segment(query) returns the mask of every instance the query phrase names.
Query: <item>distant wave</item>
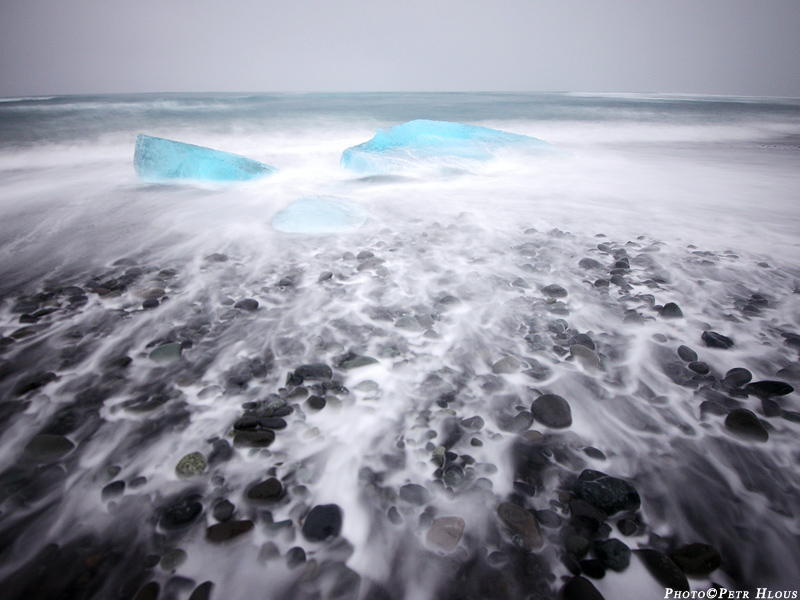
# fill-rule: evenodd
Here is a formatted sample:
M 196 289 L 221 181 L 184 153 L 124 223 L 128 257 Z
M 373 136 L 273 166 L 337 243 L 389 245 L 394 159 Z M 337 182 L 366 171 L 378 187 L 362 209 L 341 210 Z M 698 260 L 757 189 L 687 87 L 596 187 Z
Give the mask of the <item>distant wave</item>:
M 56 96 L 43 96 L 41 97 L 18 97 L 4 98 L 0 98 L 0 103 L 16 102 L 35 101 L 41 101 L 52 100 L 58 97 Z

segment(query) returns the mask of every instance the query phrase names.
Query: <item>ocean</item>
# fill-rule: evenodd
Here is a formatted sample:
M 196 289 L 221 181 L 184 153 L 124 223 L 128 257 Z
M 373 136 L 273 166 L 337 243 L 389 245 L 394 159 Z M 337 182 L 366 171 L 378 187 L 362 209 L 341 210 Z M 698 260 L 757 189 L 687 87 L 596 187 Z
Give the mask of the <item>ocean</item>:
M 629 94 L 412 94 L 167 94 L 3 99 L 0 103 L 0 582 L 4 598 L 454 599 L 459 598 L 664 598 L 665 589 L 792 590 L 800 589 L 800 359 L 800 100 Z M 361 175 L 340 166 L 341 151 L 370 139 L 376 131 L 415 119 L 454 121 L 532 136 L 559 148 L 553 157 L 496 152 L 490 160 L 434 159 L 391 175 Z M 270 177 L 238 184 L 142 182 L 132 167 L 137 134 L 173 139 L 242 155 L 277 167 Z M 298 198 L 329 195 L 361 204 L 368 216 L 361 228 L 334 234 L 283 233 L 271 227 L 272 216 Z

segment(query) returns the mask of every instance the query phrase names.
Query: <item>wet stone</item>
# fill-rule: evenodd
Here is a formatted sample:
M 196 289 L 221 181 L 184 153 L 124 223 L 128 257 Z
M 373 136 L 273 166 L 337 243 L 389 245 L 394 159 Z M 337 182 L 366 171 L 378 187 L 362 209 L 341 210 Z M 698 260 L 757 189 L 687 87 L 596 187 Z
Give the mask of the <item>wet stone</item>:
M 47 463 L 54 462 L 62 458 L 68 454 L 75 448 L 75 444 L 65 437 L 60 435 L 48 434 L 40 434 L 33 437 L 27 444 L 25 448 L 25 456 L 36 463 Z
M 232 425 L 235 430 L 242 430 L 255 429 L 259 424 L 259 419 L 256 417 L 248 415 L 240 418 Z
M 587 559 L 579 562 L 579 566 L 581 567 L 583 574 L 594 579 L 601 579 L 606 575 L 606 570 L 600 560 L 594 559 Z
M 711 331 L 703 331 L 701 338 L 705 345 L 710 348 L 724 349 L 728 349 L 734 346 L 734 343 L 732 339 L 719 333 Z
M 233 442 L 234 447 L 243 448 L 265 448 L 271 445 L 275 438 L 275 433 L 271 430 L 241 430 L 236 432 Z
M 143 586 L 134 597 L 134 600 L 157 600 L 159 596 L 160 592 L 160 588 L 159 584 L 153 581 L 150 581 Z
M 503 431 L 517 434 L 521 434 L 527 431 L 531 426 L 533 422 L 533 413 L 525 410 L 520 412 L 512 418 L 500 419 L 497 423 Z
M 663 586 L 676 591 L 685 592 L 690 592 L 690 587 L 685 575 L 675 563 L 668 557 L 662 553 L 652 549 L 644 549 L 633 552 L 640 558 L 642 562 L 654 578 Z
M 343 511 L 337 504 L 328 504 L 315 506 L 308 514 L 305 519 L 303 524 L 302 531 L 303 536 L 308 540 L 314 542 L 321 542 L 339 535 L 343 521 Z
M 581 344 L 572 344 L 569 349 L 571 356 L 586 369 L 600 369 L 600 361 L 598 355 L 591 349 Z
M 462 537 L 465 527 L 465 521 L 459 517 L 451 516 L 434 519 L 426 535 L 426 540 L 429 545 L 437 549 L 445 552 L 449 552 L 455 549 Z
M 631 551 L 629 547 L 618 539 L 614 538 L 600 542 L 597 542 L 594 547 L 594 553 L 606 569 L 620 572 L 624 570 L 629 566 L 631 557 Z
M 185 528 L 197 521 L 203 511 L 203 506 L 198 500 L 197 496 L 193 495 L 182 499 L 168 506 L 162 513 L 159 523 L 162 529 L 170 531 Z
M 725 420 L 725 427 L 737 436 L 744 439 L 760 442 L 766 442 L 769 438 L 769 434 L 755 413 L 746 409 L 735 409 L 730 412 Z
M 679 346 L 677 351 L 678 355 L 683 361 L 688 362 L 693 362 L 698 360 L 698 354 L 694 350 L 687 346 L 683 345 Z
M 224 522 L 229 520 L 233 515 L 235 508 L 234 504 L 226 499 L 224 499 L 215 504 L 212 510 L 212 515 L 216 520 Z
M 157 308 L 160 304 L 158 299 L 154 298 L 150 298 L 145 300 L 142 304 L 142 308 L 146 310 L 151 309 Z
M 302 377 L 305 380 L 329 380 L 332 378 L 333 374 L 331 367 L 323 363 L 314 363 L 310 364 L 306 364 L 299 367 L 294 371 L 295 375 Z
M 268 503 L 276 501 L 280 498 L 283 493 L 283 484 L 276 478 L 272 477 L 264 481 L 257 483 L 249 488 L 246 495 L 249 501 L 261 503 Z
M 176 466 L 175 471 L 178 477 L 187 478 L 200 475 L 207 469 L 207 463 L 203 454 L 199 452 L 193 452 L 181 458 Z
M 306 400 L 306 405 L 310 408 L 314 410 L 322 410 L 326 405 L 326 398 L 319 396 L 311 396 Z
M 240 520 L 238 521 L 229 521 L 213 525 L 207 528 L 206 533 L 206 539 L 211 543 L 217 544 L 227 542 L 247 533 L 254 529 L 254 523 L 250 520 Z
M 748 383 L 752 380 L 752 374 L 748 369 L 742 368 L 733 368 L 727 372 L 723 381 L 726 384 L 733 387 L 741 387 Z
M 580 474 L 575 489 L 578 496 L 587 502 L 600 509 L 610 516 L 624 510 L 635 511 L 640 507 L 641 501 L 638 493 L 633 486 L 622 480 L 598 471 L 587 469 Z
M 745 391 L 761 398 L 770 398 L 783 396 L 792 393 L 795 389 L 790 385 L 780 381 L 765 380 L 749 383 L 745 386 Z
M 537 398 L 532 404 L 531 411 L 535 420 L 551 428 L 565 428 L 570 426 L 572 422 L 571 410 L 569 404 L 563 397 L 553 394 L 546 394 Z
M 101 493 L 101 497 L 104 501 L 119 497 L 123 494 L 126 487 L 125 481 L 115 481 L 108 484 L 102 489 Z
M 688 368 L 694 372 L 701 375 L 705 375 L 709 373 L 710 369 L 706 362 L 699 361 L 695 361 L 688 364 Z
M 345 361 L 341 364 L 341 368 L 345 370 L 350 370 L 363 367 L 374 364 L 378 363 L 377 359 L 367 356 L 356 356 L 356 357 L 349 359 Z
M 165 553 L 160 560 L 160 568 L 165 571 L 170 572 L 176 569 L 186 562 L 188 555 L 183 549 L 174 549 Z
M 430 500 L 431 496 L 430 492 L 424 487 L 420 485 L 411 483 L 402 486 L 399 491 L 399 495 L 401 499 L 411 504 L 418 505 L 424 505 Z
M 586 257 L 582 259 L 578 262 L 578 266 L 583 269 L 592 270 L 599 269 L 603 267 L 602 263 L 594 259 Z
M 660 309 L 659 313 L 662 318 L 679 318 L 684 316 L 680 308 L 677 304 L 673 302 L 669 302 Z
M 622 535 L 627 536 L 631 536 L 635 534 L 638 530 L 638 525 L 633 519 L 625 518 L 621 519 L 617 522 L 617 527 Z
M 564 600 L 605 600 L 602 595 L 589 580 L 581 576 L 575 576 L 567 582 L 561 590 L 560 597 Z
M 250 312 L 256 311 L 258 309 L 259 305 L 258 301 L 254 299 L 250 298 L 246 298 L 238 301 L 234 304 L 234 308 Z
M 492 372 L 496 374 L 509 374 L 518 372 L 521 366 L 520 362 L 512 357 L 508 356 L 499 360 L 492 365 Z
M 285 556 L 285 560 L 288 568 L 292 569 L 306 562 L 306 554 L 303 548 L 295 546 L 289 549 Z
M 484 427 L 485 423 L 482 417 L 478 416 L 474 416 L 472 417 L 461 420 L 461 426 L 467 429 L 478 431 Z
M 187 600 L 211 600 L 211 591 L 214 585 L 211 581 L 206 581 L 195 588 Z
M 539 524 L 543 527 L 553 529 L 560 527 L 562 520 L 560 516 L 554 511 L 549 509 L 536 511 L 536 518 Z
M 590 548 L 590 542 L 582 536 L 573 534 L 567 536 L 564 542 L 565 551 L 573 555 L 578 558 L 584 557 L 588 552 Z
M 180 359 L 183 349 L 181 343 L 169 343 L 160 346 L 148 354 L 150 359 L 156 362 L 165 364 L 174 362 Z
M 688 575 L 701 577 L 709 574 L 721 566 L 721 556 L 718 550 L 712 546 L 700 543 L 696 543 L 683 546 L 671 552 L 669 556 L 672 560 L 682 571 Z
M 596 448 L 590 446 L 583 449 L 584 453 L 591 458 L 599 460 L 606 460 L 605 454 L 600 450 Z
M 519 535 L 525 547 L 532 548 L 537 548 L 541 546 L 543 541 L 536 518 L 532 513 L 513 503 L 509 502 L 502 502 L 497 509 L 497 514 L 501 521 L 512 530 L 515 534 Z
M 568 296 L 567 290 L 563 287 L 557 284 L 550 284 L 541 289 L 542 293 L 548 297 L 559 298 L 563 298 Z

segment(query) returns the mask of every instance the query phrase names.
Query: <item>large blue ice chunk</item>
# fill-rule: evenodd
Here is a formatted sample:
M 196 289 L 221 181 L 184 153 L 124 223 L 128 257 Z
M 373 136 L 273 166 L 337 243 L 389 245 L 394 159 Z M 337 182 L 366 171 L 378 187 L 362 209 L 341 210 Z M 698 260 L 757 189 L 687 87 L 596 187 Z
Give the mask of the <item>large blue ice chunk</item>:
M 271 224 L 276 230 L 291 233 L 333 233 L 342 232 L 358 228 L 366 221 L 367 211 L 363 206 L 351 200 L 329 196 L 312 196 L 298 199 L 274 215 Z
M 343 167 L 365 173 L 382 173 L 399 172 L 421 162 L 441 162 L 442 158 L 468 159 L 482 161 L 496 157 L 505 150 L 542 153 L 554 152 L 555 148 L 548 143 L 532 137 L 479 126 L 443 121 L 415 120 L 391 127 L 387 130 L 379 129 L 370 141 L 345 149 L 340 160 Z
M 145 181 L 158 183 L 179 180 L 212 181 L 218 182 L 237 181 L 246 181 L 265 176 L 275 172 L 276 168 L 245 157 L 196 145 L 141 134 L 137 136 L 134 160 L 134 167 L 139 178 Z

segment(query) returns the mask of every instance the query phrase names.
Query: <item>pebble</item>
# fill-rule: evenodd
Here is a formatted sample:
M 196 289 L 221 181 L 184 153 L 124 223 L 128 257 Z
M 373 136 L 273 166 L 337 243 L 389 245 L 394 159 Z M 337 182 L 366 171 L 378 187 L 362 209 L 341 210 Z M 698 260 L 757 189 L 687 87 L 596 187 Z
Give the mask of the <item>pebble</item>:
M 595 370 L 600 368 L 600 361 L 598 356 L 594 351 L 582 344 L 572 344 L 569 349 L 571 356 L 586 369 L 593 369 Z
M 215 504 L 212 510 L 212 516 L 217 520 L 222 522 L 227 521 L 231 518 L 235 510 L 235 505 L 226 499 L 224 499 Z
M 195 588 L 187 600 L 211 600 L 211 591 L 215 585 L 210 581 L 206 581 Z
M 739 367 L 731 369 L 727 372 L 723 380 L 727 385 L 738 388 L 743 386 L 752 380 L 752 374 L 748 369 Z
M 578 496 L 594 506 L 604 511 L 607 515 L 612 515 L 623 510 L 635 511 L 641 506 L 641 500 L 638 493 L 634 487 L 622 480 L 598 471 L 587 469 L 582 472 L 577 480 L 575 489 Z
M 75 444 L 64 436 L 51 434 L 38 434 L 31 439 L 27 444 L 25 448 L 25 456 L 36 463 L 47 463 L 54 462 L 62 458 L 74 450 Z
M 257 310 L 259 306 L 259 302 L 256 300 L 251 298 L 248 298 L 237 301 L 233 308 L 251 312 Z
M 178 477 L 187 478 L 200 475 L 206 470 L 207 466 L 206 459 L 202 453 L 198 452 L 193 452 L 181 458 L 175 467 L 175 471 Z
M 343 511 L 337 504 L 328 504 L 315 506 L 308 514 L 305 519 L 302 528 L 302 534 L 308 540 L 314 542 L 322 542 L 339 535 L 343 522 Z
M 694 362 L 698 360 L 698 354 L 694 350 L 687 346 L 682 345 L 678 347 L 677 353 L 679 357 L 686 362 Z
M 254 523 L 250 520 L 239 520 L 237 521 L 229 521 L 215 524 L 207 528 L 206 533 L 206 539 L 211 543 L 218 544 L 227 542 L 247 533 L 254 529 Z
M 673 302 L 669 302 L 662 307 L 659 312 L 660 316 L 664 318 L 679 318 L 683 317 L 682 311 L 678 305 Z
M 701 577 L 706 576 L 721 566 L 722 559 L 718 550 L 712 546 L 700 543 L 696 543 L 683 546 L 671 552 L 669 556 L 672 561 L 687 575 Z
M 701 336 L 702 340 L 707 347 L 721 349 L 728 349 L 734 346 L 734 341 L 730 338 L 719 333 L 711 331 L 704 331 Z
M 353 358 L 345 361 L 341 364 L 341 368 L 345 370 L 350 370 L 378 363 L 377 359 L 367 356 L 357 356 Z
M 291 548 L 286 552 L 285 559 L 288 568 L 291 569 L 296 567 L 306 562 L 306 554 L 303 548 L 295 546 Z
M 331 367 L 323 363 L 313 363 L 299 366 L 294 372 L 295 375 L 307 380 L 318 380 L 327 381 L 331 380 L 333 373 Z
M 126 487 L 125 481 L 115 481 L 108 484 L 102 489 L 101 494 L 101 499 L 104 501 L 122 496 Z
M 430 501 L 431 495 L 427 489 L 421 485 L 409 483 L 402 486 L 399 491 L 399 497 L 408 503 L 421 506 Z
M 749 383 L 745 387 L 745 391 L 753 394 L 761 398 L 770 398 L 783 396 L 792 393 L 795 389 L 790 385 L 780 381 L 765 380 Z
M 766 442 L 769 438 L 769 434 L 755 413 L 746 409 L 734 409 L 728 415 L 725 420 L 725 427 L 730 431 L 739 437 L 749 440 L 760 442 Z
M 564 600 L 605 600 L 603 596 L 589 580 L 581 576 L 574 576 L 563 587 L 560 592 L 560 597 Z
M 690 587 L 685 575 L 675 563 L 668 557 L 662 553 L 652 549 L 641 549 L 634 552 L 639 558 L 654 578 L 663 586 L 676 591 L 685 592 L 690 592 Z
M 265 448 L 271 445 L 275 438 L 275 433 L 271 430 L 267 429 L 265 430 L 241 430 L 236 432 L 233 442 L 234 447 L 245 448 Z
M 199 518 L 203 511 L 203 506 L 198 500 L 197 495 L 191 495 L 173 503 L 163 510 L 159 523 L 162 528 L 169 531 L 181 529 L 187 527 L 193 523 Z
M 569 427 L 572 423 L 572 419 L 570 405 L 563 397 L 553 394 L 546 394 L 538 397 L 532 404 L 531 409 L 534 420 L 552 428 L 564 428 Z
M 434 518 L 426 535 L 426 540 L 429 545 L 437 549 L 445 552 L 449 552 L 455 549 L 462 537 L 465 527 L 465 522 L 462 518 L 453 516 Z
M 558 298 L 564 298 L 568 296 L 568 291 L 563 287 L 557 284 L 550 284 L 541 289 L 541 292 L 545 295 L 549 297 Z
M 188 555 L 183 549 L 174 549 L 165 553 L 162 557 L 159 565 L 162 570 L 169 572 L 173 571 L 186 562 Z
M 595 543 L 594 552 L 598 559 L 606 569 L 619 572 L 623 571 L 629 567 L 631 556 L 631 551 L 629 547 L 618 539 L 614 538 Z
M 579 267 L 587 270 L 592 269 L 599 269 L 603 267 L 602 263 L 594 259 L 586 257 L 581 259 L 578 264 Z
M 532 513 L 521 507 L 511 502 L 502 502 L 497 509 L 498 518 L 513 531 L 520 536 L 524 545 L 529 548 L 537 548 L 541 546 L 543 541 L 539 527 L 535 517 Z
M 707 374 L 711 371 L 707 363 L 700 361 L 695 361 L 688 364 L 688 368 L 694 372 L 703 375 Z
M 600 560 L 594 559 L 587 559 L 579 562 L 579 565 L 585 575 L 594 579 L 601 579 L 606 575 L 606 570 Z
M 283 485 L 277 478 L 273 477 L 263 481 L 259 482 L 251 486 L 246 493 L 248 500 L 259 503 L 269 503 L 277 501 L 283 495 Z
M 479 416 L 473 416 L 473 417 L 462 419 L 460 423 L 462 427 L 472 430 L 477 431 L 481 430 L 484 427 L 485 423 L 483 418 Z
M 511 356 L 507 356 L 495 362 L 492 366 L 492 372 L 496 374 L 511 374 L 520 371 L 521 363 Z

